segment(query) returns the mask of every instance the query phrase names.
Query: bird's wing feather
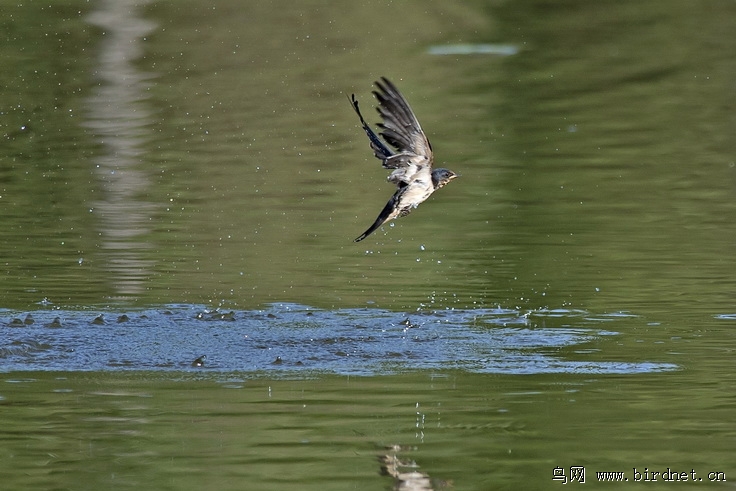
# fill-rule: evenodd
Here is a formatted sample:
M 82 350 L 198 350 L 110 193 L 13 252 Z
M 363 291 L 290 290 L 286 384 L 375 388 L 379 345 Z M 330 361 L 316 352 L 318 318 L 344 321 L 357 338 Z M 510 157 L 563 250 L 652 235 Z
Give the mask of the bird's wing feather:
M 351 100 L 352 105 L 359 118 L 363 128 L 367 135 L 370 141 L 370 145 L 376 157 L 384 162 L 384 167 L 386 160 L 393 156 L 393 152 L 385 146 L 385 145 L 365 121 L 360 111 L 358 102 L 353 93 Z
M 394 219 L 398 216 L 398 205 L 401 196 L 406 188 L 407 187 L 400 187 L 390 199 L 382 210 L 373 224 L 362 234 L 353 241 L 356 242 L 360 242 L 371 234 L 387 221 Z
M 432 183 L 429 167 L 425 167 L 415 174 L 411 183 L 397 182 L 399 188 L 392 196 L 378 216 L 374 223 L 362 235 L 355 239 L 355 243 L 364 239 L 386 222 L 401 217 L 408 215 L 411 211 L 428 198 L 434 190 Z
M 397 149 L 399 153 L 413 154 L 425 158 L 427 164 L 432 165 L 432 148 L 413 111 L 406 100 L 393 83 L 383 76 L 376 84 L 377 90 L 373 92 L 379 103 L 377 110 L 384 121 L 378 125 L 383 130 L 380 134 L 389 144 Z

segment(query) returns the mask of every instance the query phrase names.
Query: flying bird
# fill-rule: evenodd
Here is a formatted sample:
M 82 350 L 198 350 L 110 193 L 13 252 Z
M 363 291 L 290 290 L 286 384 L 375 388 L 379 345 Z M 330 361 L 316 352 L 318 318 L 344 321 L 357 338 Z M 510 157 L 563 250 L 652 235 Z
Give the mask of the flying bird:
M 387 222 L 407 215 L 435 191 L 457 177 L 456 173 L 444 168 L 433 169 L 433 156 L 432 147 L 407 101 L 392 82 L 384 77 L 374 83 L 378 90 L 372 91 L 378 102 L 377 110 L 383 121 L 378 124 L 382 141 L 366 122 L 360 111 L 358 101 L 353 93 L 351 102 L 370 141 L 370 146 L 376 158 L 382 161 L 383 167 L 392 171 L 387 180 L 397 185 L 397 189 L 375 221 L 365 232 L 355 239 L 355 243 L 361 241 Z

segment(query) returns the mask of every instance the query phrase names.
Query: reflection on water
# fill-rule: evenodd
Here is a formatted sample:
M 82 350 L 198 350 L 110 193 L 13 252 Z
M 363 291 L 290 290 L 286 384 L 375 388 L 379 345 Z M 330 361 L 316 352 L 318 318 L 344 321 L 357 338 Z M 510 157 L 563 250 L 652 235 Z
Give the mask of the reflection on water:
M 413 447 L 407 447 L 403 448 L 399 445 L 392 445 L 386 449 L 387 453 L 379 455 L 379 460 L 382 474 L 390 476 L 394 479 L 394 490 L 399 491 L 432 491 L 433 489 L 443 489 L 450 483 L 444 482 L 439 482 L 437 488 L 433 484 L 432 480 L 426 473 L 418 471 L 419 465 L 413 460 L 406 460 L 399 452 L 406 451 L 411 451 Z
M 595 489 L 595 471 L 623 470 L 631 480 L 632 468 L 695 470 L 706 481 L 709 471 L 725 472 L 727 480 L 733 473 L 733 395 L 699 387 L 694 373 L 676 372 L 682 385 L 672 385 L 673 373 L 626 375 L 494 375 L 459 372 L 415 372 L 379 377 L 322 376 L 317 378 L 277 379 L 205 371 L 169 373 L 131 372 L 18 372 L 0 375 L 0 404 L 4 421 L 0 436 L 0 474 L 6 489 L 168 489 L 180 491 L 223 490 L 383 490 L 409 482 L 426 487 L 475 490 L 511 489 L 548 490 L 560 485 L 552 480 L 553 468 L 584 465 Z M 645 489 L 672 490 L 672 483 L 654 482 Z M 722 489 L 697 483 L 692 489 Z
M 155 24 L 140 17 L 139 12 L 148 1 L 132 0 L 102 0 L 88 17 L 88 21 L 104 31 L 98 49 L 98 63 L 94 74 L 99 84 L 89 98 L 86 124 L 103 145 L 103 153 L 94 158 L 95 170 L 102 187 L 103 196 L 90 205 L 99 220 L 101 243 L 109 277 L 117 296 L 129 298 L 140 293 L 153 263 L 141 257 L 140 252 L 150 246 L 143 237 L 150 228 L 150 218 L 154 204 L 143 201 L 141 196 L 149 185 L 149 177 L 146 171 L 141 169 L 143 151 L 142 146 L 147 140 L 147 128 L 151 122 L 151 113 L 146 104 L 148 82 L 154 75 L 141 72 L 134 63 L 143 55 L 142 41 L 145 35 L 154 30 Z
M 446 45 L 440 45 L 430 46 L 427 50 L 427 54 L 438 55 L 470 55 L 479 54 L 486 55 L 509 56 L 518 54 L 520 49 L 518 46 L 509 44 L 450 44 Z

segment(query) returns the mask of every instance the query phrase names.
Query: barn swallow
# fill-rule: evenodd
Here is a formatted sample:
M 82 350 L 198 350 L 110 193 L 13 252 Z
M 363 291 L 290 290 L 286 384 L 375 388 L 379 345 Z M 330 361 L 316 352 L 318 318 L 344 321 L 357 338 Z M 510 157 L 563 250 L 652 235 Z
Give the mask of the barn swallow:
M 383 131 L 379 133 L 383 140 L 367 124 L 360 111 L 358 101 L 353 93 L 351 102 L 370 141 L 370 146 L 376 158 L 382 161 L 383 167 L 392 171 L 387 180 L 397 185 L 397 189 L 371 226 L 363 234 L 356 238 L 355 242 L 361 241 L 387 222 L 407 215 L 435 191 L 457 177 L 456 173 L 444 168 L 433 169 L 433 156 L 432 147 L 407 101 L 392 82 L 384 77 L 374 83 L 378 89 L 372 92 L 378 101 L 377 110 L 383 121 L 377 125 Z

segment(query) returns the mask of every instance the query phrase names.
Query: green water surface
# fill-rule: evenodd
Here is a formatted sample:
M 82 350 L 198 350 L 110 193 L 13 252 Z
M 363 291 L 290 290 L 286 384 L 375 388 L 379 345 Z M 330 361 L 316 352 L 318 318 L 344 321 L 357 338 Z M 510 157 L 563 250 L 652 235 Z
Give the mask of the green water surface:
M 74 1 L 3 3 L 0 40 L 0 309 L 0 339 L 5 357 L 39 340 L 11 323 L 31 312 L 52 317 L 55 310 L 109 315 L 174 304 L 249 311 L 284 301 L 326 310 L 361 309 L 437 315 L 453 309 L 515 309 L 521 316 L 558 309 L 581 311 L 605 324 L 620 312 L 612 337 L 589 346 L 549 347 L 550 354 L 594 363 L 669 364 L 676 369 L 646 373 L 474 373 L 449 368 L 357 377 L 326 373 L 286 377 L 265 371 L 119 370 L 4 370 L 0 377 L 0 481 L 6 489 L 399 489 L 385 462 L 397 459 L 438 489 L 552 489 L 579 485 L 552 479 L 556 468 L 585 467 L 587 488 L 724 489 L 736 479 L 736 387 L 733 379 L 736 317 L 736 117 L 736 4 L 721 1 L 397 2 Z M 393 192 L 346 98 L 354 92 L 374 124 L 372 82 L 382 75 L 391 78 L 409 99 L 433 145 L 437 161 L 462 175 L 410 214 L 358 244 L 351 241 L 370 224 Z M 645 470 L 686 472 L 688 482 L 644 481 Z M 627 483 L 601 484 L 595 472 L 622 471 Z M 92 338 L 100 327 L 86 326 L 78 334 Z M 191 338 L 161 340 L 191 346 Z M 551 328 L 579 329 L 575 321 Z

